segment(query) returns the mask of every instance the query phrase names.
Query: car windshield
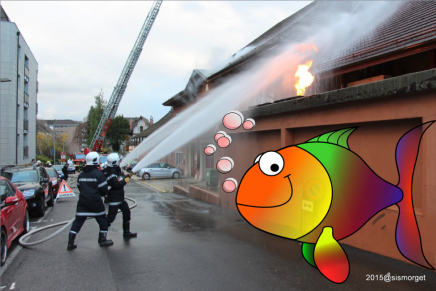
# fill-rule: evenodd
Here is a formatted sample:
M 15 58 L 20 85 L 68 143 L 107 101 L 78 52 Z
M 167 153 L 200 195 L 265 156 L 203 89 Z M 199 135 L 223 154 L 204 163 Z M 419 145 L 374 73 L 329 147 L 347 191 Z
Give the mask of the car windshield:
M 19 182 L 38 182 L 38 175 L 36 170 L 25 170 L 27 171 L 11 172 L 2 172 L 1 174 L 2 176 L 7 178 L 12 182 L 14 183 Z
M 57 171 L 62 171 L 63 165 L 54 165 L 53 168 Z
M 50 178 L 57 178 L 58 176 L 58 174 L 56 170 L 52 168 L 48 168 L 48 169 L 46 168 L 47 173 L 49 174 Z
M 104 156 L 100 156 L 100 162 L 101 164 L 106 162 L 107 160 L 107 156 L 106 155 Z
M 85 159 L 85 155 L 83 154 L 76 154 L 75 157 L 75 159 Z

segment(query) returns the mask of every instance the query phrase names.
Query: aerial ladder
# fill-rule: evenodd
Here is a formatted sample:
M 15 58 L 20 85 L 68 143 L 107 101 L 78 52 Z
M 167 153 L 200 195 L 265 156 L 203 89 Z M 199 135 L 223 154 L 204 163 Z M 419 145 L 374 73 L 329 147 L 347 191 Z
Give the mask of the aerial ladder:
M 118 107 L 126 89 L 128 82 L 138 60 L 141 53 L 145 41 L 150 31 L 158 13 L 161 5 L 163 1 L 155 1 L 142 27 L 138 37 L 124 67 L 107 105 L 105 110 L 96 130 L 90 145 L 90 148 L 94 151 L 100 152 L 103 145 L 104 140 L 112 121 L 115 117 Z

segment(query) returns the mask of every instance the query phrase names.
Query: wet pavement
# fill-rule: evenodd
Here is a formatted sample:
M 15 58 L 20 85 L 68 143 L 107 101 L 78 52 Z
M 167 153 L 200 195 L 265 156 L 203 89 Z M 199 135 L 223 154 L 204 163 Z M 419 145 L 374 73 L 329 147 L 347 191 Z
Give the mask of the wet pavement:
M 171 193 L 160 193 L 140 181 L 134 180 L 125 188 L 127 195 L 139 203 L 132 211 L 131 231 L 138 232 L 138 237 L 125 240 L 122 236 L 122 218 L 120 213 L 108 232 L 108 238 L 114 241 L 114 246 L 102 248 L 97 244 L 98 226 L 94 220 L 87 220 L 76 239 L 78 248 L 72 251 L 66 251 L 68 231 L 63 233 L 49 241 L 37 246 L 22 249 L 8 265 L 1 278 L 1 290 L 80 290 L 338 290 L 436 290 L 436 273 L 402 262 L 343 245 L 350 261 L 351 270 L 349 278 L 344 284 L 338 285 L 327 280 L 315 269 L 303 260 L 300 243 L 273 236 L 257 230 L 246 223 L 237 212 Z M 38 227 L 74 218 L 76 201 L 73 197 L 58 202 L 41 223 L 34 222 L 31 226 Z M 376 280 L 371 275 L 387 274 L 405 276 L 425 276 L 425 282 L 384 282 Z M 29 241 L 35 241 L 48 235 L 57 229 L 50 229 L 32 236 Z

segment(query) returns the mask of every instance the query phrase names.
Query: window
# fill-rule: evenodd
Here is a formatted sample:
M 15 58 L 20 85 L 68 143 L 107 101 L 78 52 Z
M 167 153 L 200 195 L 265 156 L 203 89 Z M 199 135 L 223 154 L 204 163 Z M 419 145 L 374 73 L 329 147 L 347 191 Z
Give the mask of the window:
M 140 132 L 144 131 L 143 130 L 143 126 L 140 126 Z
M 176 152 L 176 165 L 182 165 L 183 163 L 183 152 Z
M 58 129 L 59 127 L 60 126 L 55 126 L 55 129 Z
M 1 187 L 1 201 L 3 202 L 6 198 L 7 197 L 14 196 L 12 191 L 11 191 L 10 187 L 7 182 L 6 180 L 1 180 L 0 189 Z
M 27 56 L 25 54 L 25 65 L 29 70 L 29 60 Z
M 161 168 L 160 165 L 161 164 L 159 164 L 155 163 L 157 164 L 153 164 L 149 167 L 152 168 Z

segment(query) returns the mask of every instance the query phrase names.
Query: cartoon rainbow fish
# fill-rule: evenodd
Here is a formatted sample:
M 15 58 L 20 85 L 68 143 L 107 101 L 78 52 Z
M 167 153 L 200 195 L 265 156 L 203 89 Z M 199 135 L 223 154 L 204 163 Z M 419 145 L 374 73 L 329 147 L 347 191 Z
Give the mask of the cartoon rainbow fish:
M 378 212 L 396 203 L 399 208 L 399 216 L 396 231 L 396 240 L 399 251 L 407 259 L 426 268 L 435 270 L 427 261 L 422 251 L 420 235 L 415 216 L 412 200 L 412 179 L 421 138 L 424 133 L 435 121 L 431 121 L 414 128 L 401 137 L 396 148 L 396 159 L 399 176 L 398 186 L 391 184 L 376 175 L 361 158 L 348 148 L 348 137 L 357 127 L 343 129 L 326 133 L 300 144 L 283 148 L 277 151 L 269 151 L 257 156 L 253 165 L 244 175 L 236 196 L 236 202 L 239 212 L 252 226 L 271 234 L 302 242 L 302 254 L 308 263 L 319 270 L 326 278 L 336 283 L 343 283 L 349 276 L 349 264 L 347 256 L 338 241 L 355 233 Z M 310 191 L 309 187 L 318 191 Z

